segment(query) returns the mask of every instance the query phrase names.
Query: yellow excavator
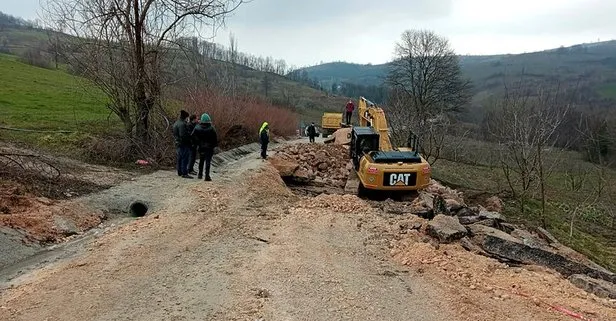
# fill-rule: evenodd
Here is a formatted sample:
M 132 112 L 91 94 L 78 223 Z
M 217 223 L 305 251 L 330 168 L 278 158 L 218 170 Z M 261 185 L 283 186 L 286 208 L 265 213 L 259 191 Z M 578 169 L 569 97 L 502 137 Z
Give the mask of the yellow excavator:
M 350 140 L 350 155 L 354 168 L 346 184 L 345 191 L 354 194 L 361 194 L 366 190 L 397 192 L 408 192 L 423 189 L 430 183 L 431 175 L 431 168 L 429 164 L 420 154 L 418 150 L 418 138 L 413 133 L 409 138 L 408 147 L 394 148 L 390 140 L 388 124 L 383 109 L 363 97 L 359 98 L 358 109 L 359 125 L 352 128 Z

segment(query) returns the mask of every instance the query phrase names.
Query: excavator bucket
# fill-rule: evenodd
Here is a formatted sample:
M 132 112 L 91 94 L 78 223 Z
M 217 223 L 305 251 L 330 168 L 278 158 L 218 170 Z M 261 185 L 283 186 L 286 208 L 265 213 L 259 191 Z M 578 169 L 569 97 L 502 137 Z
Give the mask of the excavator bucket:
M 328 137 L 325 141 L 326 145 L 328 143 L 333 143 L 337 145 L 346 145 L 350 144 L 352 128 L 342 128 L 335 131 L 329 139 Z

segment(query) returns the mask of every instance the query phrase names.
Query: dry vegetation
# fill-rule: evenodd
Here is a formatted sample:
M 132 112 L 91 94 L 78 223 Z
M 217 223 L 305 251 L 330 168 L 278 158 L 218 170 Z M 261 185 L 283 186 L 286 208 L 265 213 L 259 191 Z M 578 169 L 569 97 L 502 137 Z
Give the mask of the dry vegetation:
M 613 232 L 616 227 L 616 215 L 613 209 L 616 196 L 616 187 L 608 183 L 616 178 L 616 171 L 607 167 L 585 161 L 580 153 L 573 151 L 566 151 L 556 148 L 549 148 L 544 151 L 543 161 L 549 172 L 545 181 L 546 204 L 545 209 L 545 217 L 548 228 L 563 243 L 586 255 L 595 261 L 613 270 L 616 269 L 616 240 Z M 537 180 L 533 180 L 526 192 L 526 197 L 523 203 L 513 195 L 506 175 L 502 168 L 501 159 L 504 147 L 497 144 L 469 138 L 453 137 L 447 140 L 455 142 L 455 146 L 446 145 L 442 157 L 433 168 L 433 176 L 447 185 L 464 191 L 468 202 L 472 204 L 480 203 L 492 195 L 500 195 L 506 202 L 505 212 L 509 218 L 516 222 L 534 226 L 542 225 L 541 189 Z M 521 181 L 518 173 L 510 176 L 517 183 Z M 519 191 L 522 185 L 516 183 L 515 188 Z
M 224 146 L 231 147 L 236 147 L 243 144 L 257 141 L 259 128 L 263 122 L 268 121 L 273 134 L 281 136 L 290 136 L 295 135 L 298 128 L 298 116 L 288 108 L 276 106 L 264 99 L 252 96 L 229 96 L 215 90 L 207 90 L 190 95 L 188 99 L 187 110 L 200 116 L 203 112 L 209 114 Z

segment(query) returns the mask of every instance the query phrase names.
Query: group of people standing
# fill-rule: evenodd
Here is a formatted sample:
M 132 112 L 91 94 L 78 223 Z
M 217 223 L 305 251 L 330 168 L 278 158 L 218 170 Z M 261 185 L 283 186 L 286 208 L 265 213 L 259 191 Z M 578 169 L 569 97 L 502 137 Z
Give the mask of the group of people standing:
M 212 124 L 211 117 L 206 113 L 202 114 L 199 119 L 196 114 L 190 115 L 185 110 L 181 110 L 178 120 L 173 124 L 173 134 L 175 142 L 177 162 L 177 173 L 180 177 L 192 179 L 193 175 L 197 175 L 198 179 L 205 177 L 205 181 L 211 181 L 210 171 L 211 167 L 211 163 L 215 150 L 218 146 L 218 136 L 216 131 Z M 259 139 L 261 146 L 261 157 L 265 160 L 267 157 L 267 148 L 270 140 L 269 135 L 269 124 L 264 121 L 259 130 Z M 199 160 L 198 173 L 194 171 L 194 166 L 196 162 L 197 152 L 199 155 Z M 203 172 L 205 166 L 205 176 Z
M 218 146 L 218 135 L 212 124 L 212 120 L 208 114 L 204 113 L 198 118 L 196 114 L 190 115 L 186 110 L 181 110 L 178 120 L 173 124 L 173 133 L 175 142 L 177 162 L 177 173 L 180 177 L 192 179 L 195 174 L 199 180 L 205 177 L 205 181 L 211 181 L 210 170 L 214 151 Z M 259 130 L 259 140 L 261 147 L 261 157 L 263 160 L 267 159 L 267 150 L 270 140 L 268 122 L 263 122 Z M 306 132 L 311 142 L 315 142 L 315 138 L 318 134 L 314 122 L 307 127 Z M 350 124 L 353 111 L 355 107 L 351 99 L 346 106 L 346 125 Z M 197 157 L 199 153 L 199 160 L 198 173 L 194 171 L 194 167 Z
M 206 113 L 202 114 L 200 118 L 193 114 L 189 116 L 188 112 L 182 110 L 178 119 L 173 126 L 173 133 L 175 141 L 177 161 L 177 175 L 186 178 L 195 178 L 191 175 L 197 174 L 198 179 L 203 179 L 203 171 L 205 165 L 205 181 L 211 181 L 210 171 L 212 158 L 214 154 L 214 150 L 218 145 L 218 137 L 216 131 L 212 125 L 211 117 Z M 196 162 L 197 153 L 199 153 L 199 162 L 198 173 L 194 171 L 194 166 Z

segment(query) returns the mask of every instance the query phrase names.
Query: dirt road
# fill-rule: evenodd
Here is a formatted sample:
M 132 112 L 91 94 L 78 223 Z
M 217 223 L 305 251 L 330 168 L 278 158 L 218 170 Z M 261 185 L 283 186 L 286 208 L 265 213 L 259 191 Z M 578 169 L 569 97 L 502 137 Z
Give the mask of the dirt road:
M 252 156 L 223 170 L 211 184 L 177 178 L 171 173 L 151 184 L 169 185 L 167 199 L 161 207 L 146 217 L 110 230 L 87 243 L 81 253 L 15 279 L 0 297 L 0 320 L 250 320 L 262 318 L 270 320 L 377 319 L 405 320 L 412 319 L 422 320 L 449 319 L 445 309 L 431 303 L 439 295 L 420 280 L 384 259 L 378 249 L 367 251 L 364 244 L 367 234 L 357 230 L 355 219 L 331 214 L 320 217 L 303 217 L 288 210 L 288 205 L 298 200 L 283 184 L 272 169 L 262 170 L 263 162 Z
M 392 237 L 387 231 L 388 219 L 374 214 L 359 201 L 349 210 L 334 206 L 329 199 L 322 199 L 319 206 L 313 207 L 310 199 L 297 197 L 282 182 L 276 171 L 253 154 L 238 162 L 220 169 L 211 183 L 184 180 L 171 173 L 158 173 L 152 191 L 162 191 L 164 195 L 149 195 L 165 199 L 146 217 L 110 228 L 100 235 L 84 240 L 75 254 L 18 277 L 5 284 L 0 299 L 0 320 L 403 320 L 567 320 L 560 316 L 533 305 L 513 304 L 526 312 L 508 313 L 509 302 L 482 300 L 482 304 L 494 304 L 500 307 L 482 319 L 475 316 L 482 309 L 473 302 L 466 302 L 476 310 L 465 315 L 453 290 L 418 271 L 393 262 L 389 254 Z M 123 187 L 119 186 L 113 193 L 121 193 Z

